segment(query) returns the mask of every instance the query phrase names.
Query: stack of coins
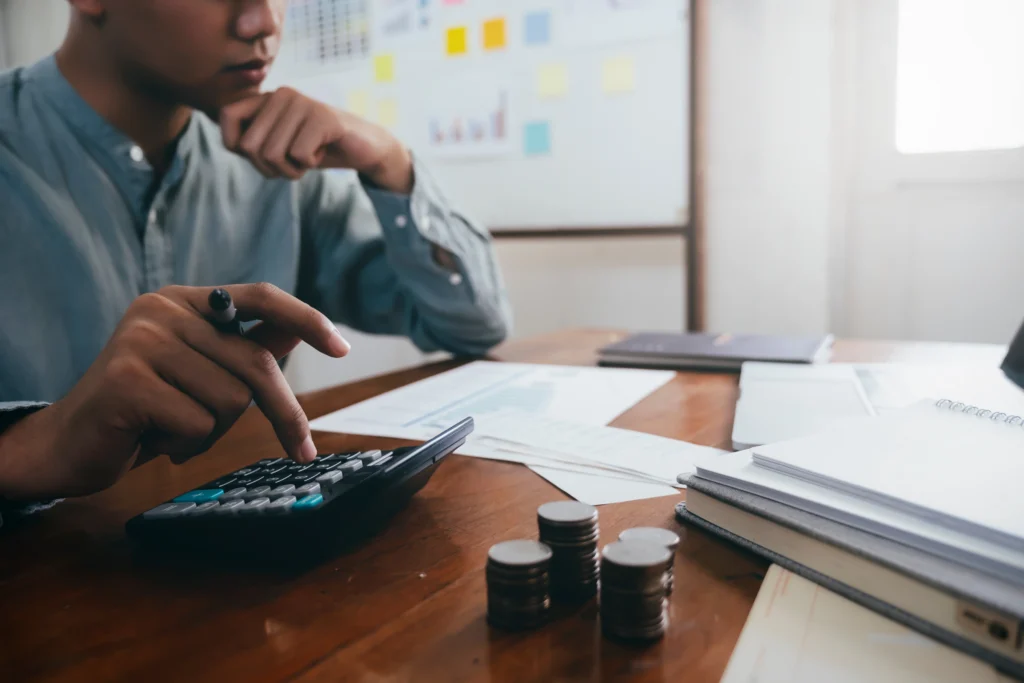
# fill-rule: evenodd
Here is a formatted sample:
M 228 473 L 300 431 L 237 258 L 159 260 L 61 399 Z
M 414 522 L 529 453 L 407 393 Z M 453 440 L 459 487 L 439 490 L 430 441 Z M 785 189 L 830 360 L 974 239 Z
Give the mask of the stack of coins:
M 545 545 L 532 540 L 513 540 L 494 545 L 489 551 L 486 572 L 488 599 L 488 621 L 496 627 L 512 630 L 535 628 L 546 621 L 550 607 L 550 595 L 549 568 L 553 552 Z
M 674 582 L 674 564 L 675 554 L 680 542 L 679 536 L 670 530 L 657 527 L 638 527 L 623 531 L 619 537 L 619 541 L 645 541 L 666 547 L 670 551 L 671 555 L 665 571 L 665 580 L 668 594 L 672 593 Z
M 603 633 L 607 636 L 629 640 L 654 640 L 663 637 L 668 621 L 666 590 L 664 578 L 665 568 L 670 558 L 670 553 L 666 547 L 644 541 L 619 541 L 605 546 L 602 553 L 601 574 L 600 615 Z
M 539 507 L 537 514 L 540 540 L 552 549 L 551 574 L 551 593 L 553 601 L 566 604 L 576 604 L 591 599 L 597 592 L 600 568 L 598 545 L 599 530 L 598 525 L 598 511 L 592 506 L 574 501 L 559 501 L 545 504 Z

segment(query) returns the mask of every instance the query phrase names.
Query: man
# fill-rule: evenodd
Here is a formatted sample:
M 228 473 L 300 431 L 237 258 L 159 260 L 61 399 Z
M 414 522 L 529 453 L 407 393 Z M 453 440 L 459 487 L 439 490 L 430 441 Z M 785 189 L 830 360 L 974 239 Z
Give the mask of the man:
M 277 361 L 303 339 L 325 354 L 341 358 L 349 349 L 330 319 L 370 332 L 408 335 L 420 348 L 478 355 L 505 338 L 511 317 L 486 231 L 452 209 L 412 154 L 384 129 L 286 89 L 261 94 L 260 86 L 278 50 L 287 0 L 69 0 L 73 15 L 67 37 L 56 55 L 28 68 L 0 75 L 0 500 L 12 503 L 87 494 L 108 487 L 138 462 L 162 453 L 179 462 L 207 449 L 256 399 L 289 456 L 302 463 L 316 456 L 305 415 L 282 377 Z M 222 333 L 209 322 L 208 294 L 217 285 L 229 290 L 242 320 L 261 321 L 243 337 Z M 323 169 L 354 168 L 351 179 Z

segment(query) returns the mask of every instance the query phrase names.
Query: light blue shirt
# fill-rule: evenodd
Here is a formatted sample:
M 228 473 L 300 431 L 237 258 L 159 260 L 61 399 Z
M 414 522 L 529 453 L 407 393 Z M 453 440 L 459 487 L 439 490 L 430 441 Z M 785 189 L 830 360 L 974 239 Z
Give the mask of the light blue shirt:
M 249 162 L 223 148 L 219 127 L 197 112 L 180 138 L 168 171 L 160 179 L 133 142 L 94 111 L 63 77 L 52 56 L 32 66 L 0 74 L 0 328 L 0 411 L 9 410 L 0 427 L 28 405 L 58 400 L 76 383 L 99 353 L 133 299 L 171 284 L 201 286 L 266 281 L 298 296 L 338 322 L 366 332 L 408 336 L 420 349 L 479 355 L 505 338 L 510 327 L 510 311 L 487 231 L 450 205 L 419 160 L 414 161 L 415 185 L 409 197 L 370 187 L 351 172 L 311 172 L 299 181 L 263 178 Z M 451 254 L 455 269 L 442 268 L 434 259 L 436 247 Z

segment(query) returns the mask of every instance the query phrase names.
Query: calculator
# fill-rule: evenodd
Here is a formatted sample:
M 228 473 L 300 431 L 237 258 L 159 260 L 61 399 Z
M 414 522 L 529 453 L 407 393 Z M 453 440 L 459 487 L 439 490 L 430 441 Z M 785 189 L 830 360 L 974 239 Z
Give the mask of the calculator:
M 387 451 L 375 450 L 319 455 L 310 464 L 300 464 L 284 458 L 264 459 L 180 495 L 128 520 L 126 534 L 147 548 L 178 554 L 201 550 L 205 558 L 212 553 L 251 557 L 277 553 L 309 555 L 334 552 L 377 531 L 427 483 L 443 459 L 463 444 L 475 425 L 470 416 L 421 445 Z

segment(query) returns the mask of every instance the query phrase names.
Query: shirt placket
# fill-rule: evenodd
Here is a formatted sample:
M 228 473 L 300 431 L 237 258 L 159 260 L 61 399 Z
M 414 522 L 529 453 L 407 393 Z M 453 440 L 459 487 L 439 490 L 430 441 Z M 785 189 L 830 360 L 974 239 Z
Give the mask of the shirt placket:
M 167 219 L 167 199 L 169 174 L 165 174 L 161 184 L 148 207 L 143 207 L 144 222 L 141 234 L 144 258 L 143 269 L 146 292 L 153 292 L 173 283 L 173 251 L 170 232 L 166 229 Z M 147 188 L 153 177 L 152 169 L 146 162 L 142 150 L 134 145 L 130 151 L 130 155 L 140 174 L 140 182 Z

